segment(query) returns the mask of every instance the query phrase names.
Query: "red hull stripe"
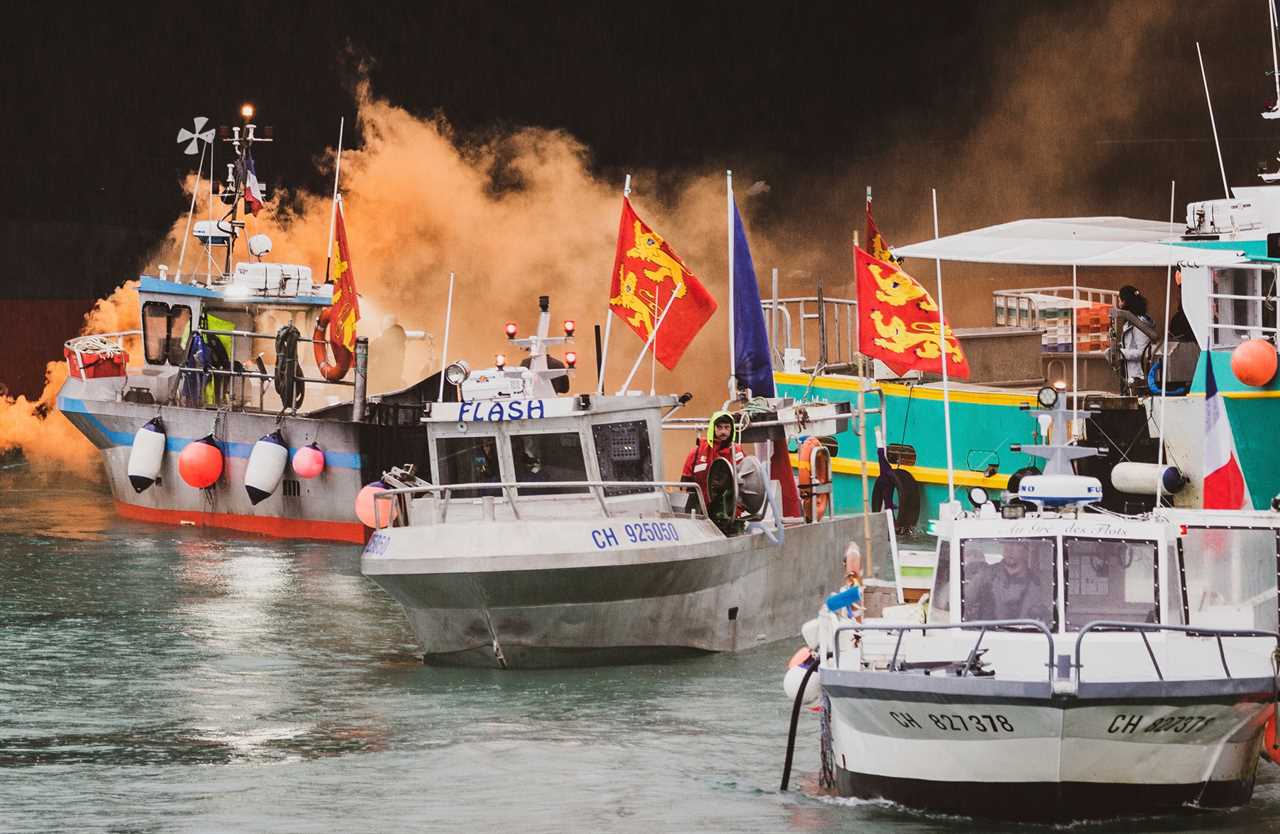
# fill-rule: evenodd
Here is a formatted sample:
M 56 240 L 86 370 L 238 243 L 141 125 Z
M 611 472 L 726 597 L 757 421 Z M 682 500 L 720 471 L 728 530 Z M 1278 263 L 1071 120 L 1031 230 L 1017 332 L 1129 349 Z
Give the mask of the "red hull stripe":
M 202 527 L 213 527 L 284 538 L 314 539 L 364 544 L 366 530 L 361 523 L 232 514 L 151 508 L 127 504 L 117 500 L 114 504 L 119 515 L 134 520 L 171 524 L 189 524 Z

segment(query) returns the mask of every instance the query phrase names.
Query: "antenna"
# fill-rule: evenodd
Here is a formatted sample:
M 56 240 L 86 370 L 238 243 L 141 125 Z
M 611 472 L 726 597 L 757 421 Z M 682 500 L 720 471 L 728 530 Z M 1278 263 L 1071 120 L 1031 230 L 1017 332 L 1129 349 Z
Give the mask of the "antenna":
M 1273 78 L 1275 85 L 1275 93 L 1276 97 L 1271 109 L 1261 114 L 1264 119 L 1275 119 L 1280 118 L 1280 60 L 1277 56 L 1276 30 L 1280 22 L 1277 17 L 1274 0 L 1267 0 L 1269 15 L 1269 24 L 1273 57 Z
M 1203 60 L 1200 44 L 1197 40 L 1196 45 L 1199 62 L 1211 123 L 1224 190 L 1225 197 L 1230 201 L 1231 195 L 1227 182 L 1215 120 Z

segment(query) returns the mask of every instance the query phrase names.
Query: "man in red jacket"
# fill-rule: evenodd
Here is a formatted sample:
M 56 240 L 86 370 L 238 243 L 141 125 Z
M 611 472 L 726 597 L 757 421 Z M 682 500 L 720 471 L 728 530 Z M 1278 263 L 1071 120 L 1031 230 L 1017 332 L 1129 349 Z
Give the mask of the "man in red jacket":
M 722 457 L 735 466 L 744 459 L 745 454 L 740 444 L 733 442 L 736 426 L 732 415 L 724 411 L 715 413 L 709 421 L 705 439 L 699 438 L 697 444 L 687 457 L 683 468 L 681 481 L 698 483 L 706 503 L 710 506 L 710 498 L 707 477 L 711 461 L 717 457 Z

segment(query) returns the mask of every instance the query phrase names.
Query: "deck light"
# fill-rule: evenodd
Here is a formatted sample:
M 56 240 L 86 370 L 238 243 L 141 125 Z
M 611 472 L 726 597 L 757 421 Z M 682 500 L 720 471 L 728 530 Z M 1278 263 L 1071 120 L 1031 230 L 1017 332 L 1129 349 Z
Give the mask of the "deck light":
M 517 324 L 513 321 L 508 321 L 503 328 L 506 336 L 509 340 L 515 338 L 517 331 Z
M 566 319 L 563 323 L 564 332 L 567 337 L 571 337 L 574 335 L 576 328 L 576 322 L 571 319 Z
M 250 103 L 246 103 L 242 105 L 240 112 L 243 118 L 248 120 L 253 118 L 255 111 L 254 106 Z
M 567 366 L 570 368 L 576 368 L 577 354 L 573 351 L 567 351 L 564 358 Z
M 969 489 L 968 496 L 971 505 L 976 509 L 989 502 L 989 497 L 987 492 L 982 486 L 974 486 Z
M 444 371 L 445 379 L 449 384 L 457 386 L 467 379 L 469 375 L 469 366 L 463 359 L 449 365 Z
M 495 355 L 495 366 L 499 371 L 503 370 L 506 363 L 506 357 L 504 353 L 499 353 Z

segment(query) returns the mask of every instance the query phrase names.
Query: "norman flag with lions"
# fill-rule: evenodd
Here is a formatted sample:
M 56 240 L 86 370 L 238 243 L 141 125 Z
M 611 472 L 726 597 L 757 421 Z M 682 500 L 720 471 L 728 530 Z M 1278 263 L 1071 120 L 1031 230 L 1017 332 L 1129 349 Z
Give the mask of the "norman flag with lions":
M 637 216 L 628 198 L 624 196 L 609 301 L 610 307 L 646 344 L 656 328 L 657 334 L 654 340 L 656 359 L 669 369 L 673 369 L 694 337 L 717 309 L 715 300 L 665 240 Z
M 939 308 L 929 293 L 897 264 L 877 258 L 855 245 L 856 280 L 859 311 L 859 351 L 865 355 L 882 361 L 897 374 L 902 375 L 911 370 L 942 373 L 942 353 L 940 342 L 946 346 L 948 375 L 964 379 L 970 377 L 970 368 L 962 348 L 949 325 L 940 318 Z

